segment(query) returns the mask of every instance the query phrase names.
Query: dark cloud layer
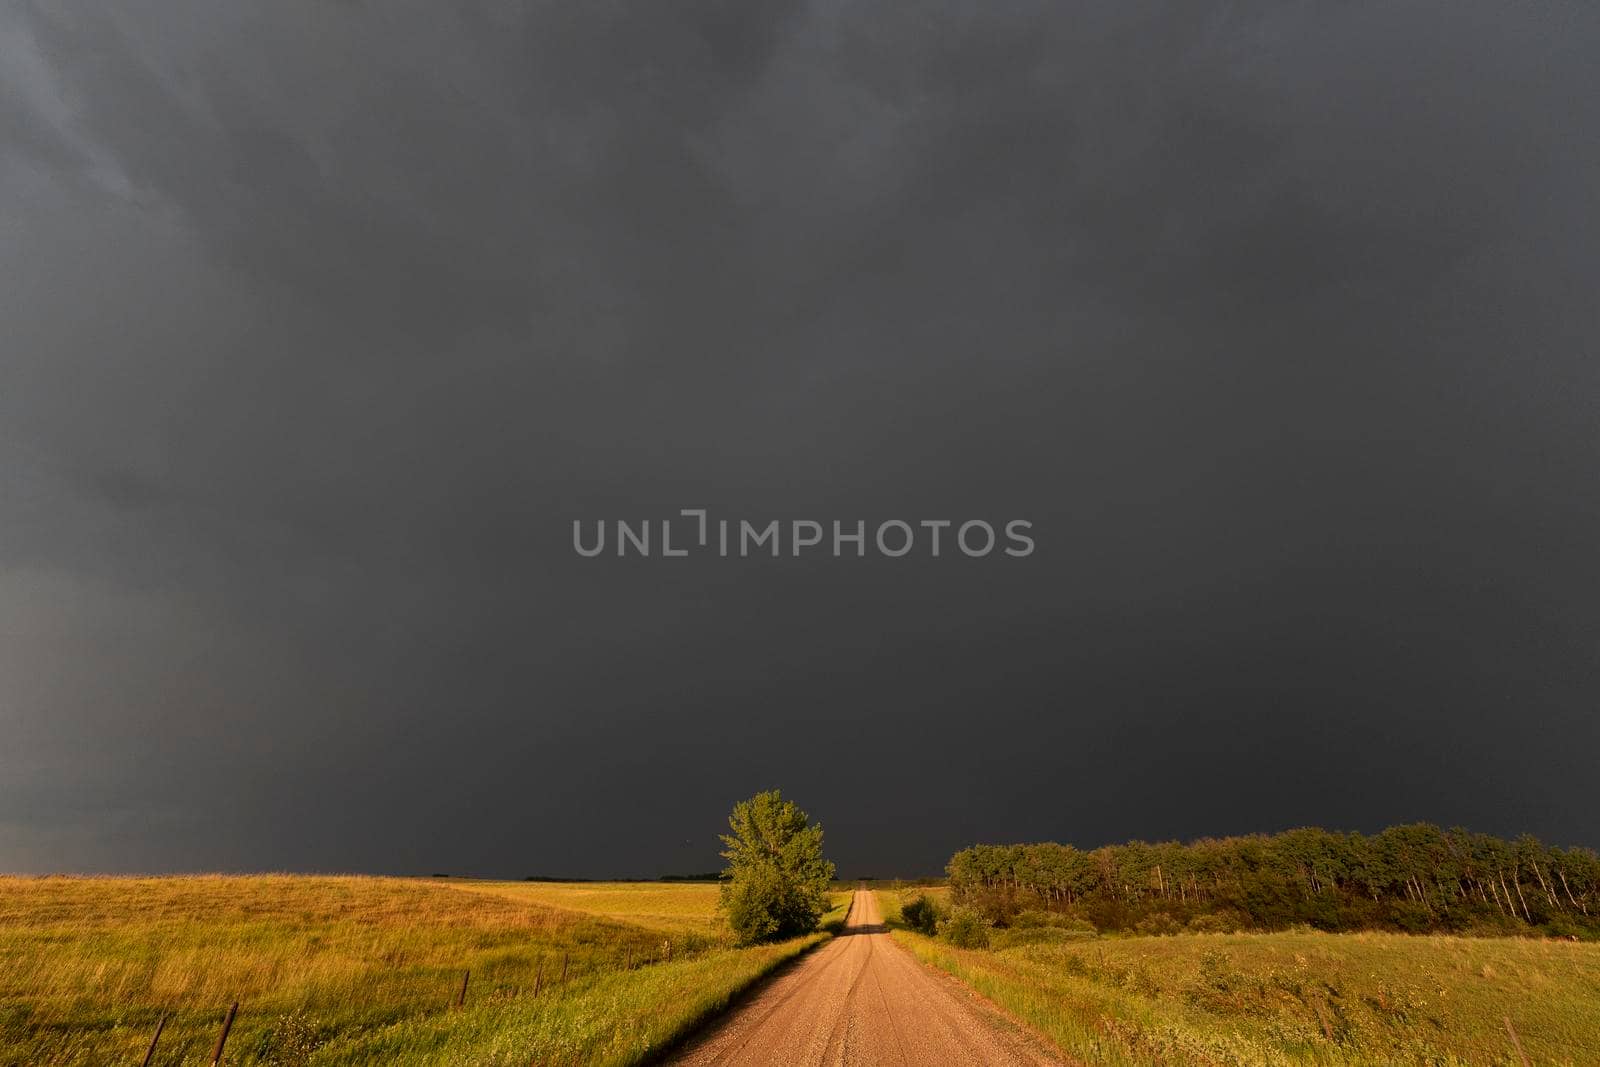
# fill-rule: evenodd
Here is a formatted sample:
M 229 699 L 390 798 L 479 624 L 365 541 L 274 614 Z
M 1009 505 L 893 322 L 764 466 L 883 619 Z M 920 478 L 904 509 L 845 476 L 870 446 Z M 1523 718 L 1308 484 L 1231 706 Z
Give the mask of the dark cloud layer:
M 719 819 L 738 796 L 778 783 L 822 818 L 846 873 L 926 872 L 973 839 L 1105 840 L 1427 819 L 1600 846 L 1589 795 L 1600 730 L 1600 504 L 1600 304 L 1600 16 L 1591 4 L 644 4 L 204 3 L 8 4 L 0 27 L 0 869 L 257 868 L 650 874 L 712 867 Z M 1030 518 L 1039 550 L 1028 559 L 578 559 L 570 520 L 666 517 L 687 506 L 735 519 Z

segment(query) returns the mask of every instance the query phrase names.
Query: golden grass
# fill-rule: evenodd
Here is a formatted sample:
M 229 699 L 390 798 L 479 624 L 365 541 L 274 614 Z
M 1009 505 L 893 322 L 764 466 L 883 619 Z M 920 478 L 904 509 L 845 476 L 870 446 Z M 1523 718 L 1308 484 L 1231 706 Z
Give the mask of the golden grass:
M 195 1062 L 208 1052 L 228 1003 L 242 1003 L 226 1055 L 229 1064 L 526 1063 L 635 1063 L 723 1004 L 753 979 L 817 939 L 736 950 L 715 913 L 716 887 L 696 884 L 598 888 L 587 885 L 286 876 L 154 878 L 0 878 L 0 1064 L 92 1064 L 139 1061 L 159 1013 L 171 1013 L 154 1063 Z M 450 1007 L 467 969 L 472 972 L 464 1009 Z
M 920 958 L 961 978 L 1056 1041 L 1068 1053 L 1097 1064 L 1266 1065 L 1519 1064 L 1505 1020 L 1508 1016 L 1533 1064 L 1600 1064 L 1600 945 L 1523 939 L 1302 932 L 1115 938 L 1019 945 L 999 951 L 962 949 L 903 930 L 893 935 Z M 898 914 L 897 902 L 884 899 L 886 913 Z
M 715 913 L 720 887 L 717 883 L 648 883 L 612 882 L 576 883 L 529 882 L 463 882 L 456 887 L 469 891 L 484 893 L 518 902 L 531 902 L 598 915 L 646 923 L 654 927 L 712 934 L 723 930 L 722 919 Z

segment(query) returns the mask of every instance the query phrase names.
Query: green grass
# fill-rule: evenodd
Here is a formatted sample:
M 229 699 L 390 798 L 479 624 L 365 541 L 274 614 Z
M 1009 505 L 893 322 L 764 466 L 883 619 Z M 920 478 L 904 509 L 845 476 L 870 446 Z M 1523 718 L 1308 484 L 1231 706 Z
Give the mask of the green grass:
M 159 1014 L 170 1012 L 154 1063 L 204 1063 L 229 1002 L 242 1004 L 226 1049 L 229 1064 L 353 1065 L 358 1064 L 628 1064 L 643 1061 L 717 1011 L 758 977 L 824 938 L 826 933 L 770 946 L 736 949 L 715 910 L 716 886 L 703 884 L 496 883 L 343 877 L 206 876 L 175 878 L 0 878 L 0 1065 L 139 1063 Z M 464 1008 L 451 1006 L 467 969 L 472 971 Z
M 898 928 L 893 936 L 920 958 L 953 974 L 1043 1033 L 1072 1055 L 1094 1064 L 1268 1065 L 1519 1064 L 1505 1020 L 1509 1016 L 1525 1051 L 1534 1064 L 1593 1064 L 1600 1061 L 1600 945 L 1528 939 L 1295 932 L 1264 934 L 1199 934 L 1039 942 L 994 950 L 965 950 Z M 899 916 L 894 893 L 879 893 L 886 919 Z

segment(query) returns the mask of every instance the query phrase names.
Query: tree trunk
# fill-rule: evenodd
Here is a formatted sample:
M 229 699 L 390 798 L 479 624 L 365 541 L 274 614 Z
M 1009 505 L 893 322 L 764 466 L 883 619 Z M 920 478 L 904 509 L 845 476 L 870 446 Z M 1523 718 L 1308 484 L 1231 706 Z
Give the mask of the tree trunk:
M 1562 882 L 1564 890 L 1569 900 L 1587 916 L 1587 907 L 1573 897 L 1564 875 L 1564 871 L 1558 867 L 1553 869 L 1555 869 Z
M 1522 891 L 1520 880 L 1520 867 L 1514 867 L 1513 878 L 1513 883 L 1517 890 L 1517 897 L 1521 902 L 1524 916 L 1529 923 L 1532 924 L 1531 913 L 1527 906 L 1525 897 Z
M 1535 860 L 1532 865 L 1540 884 L 1546 895 L 1549 902 L 1554 910 L 1558 911 L 1562 910 L 1549 885 L 1546 881 L 1541 870 Z

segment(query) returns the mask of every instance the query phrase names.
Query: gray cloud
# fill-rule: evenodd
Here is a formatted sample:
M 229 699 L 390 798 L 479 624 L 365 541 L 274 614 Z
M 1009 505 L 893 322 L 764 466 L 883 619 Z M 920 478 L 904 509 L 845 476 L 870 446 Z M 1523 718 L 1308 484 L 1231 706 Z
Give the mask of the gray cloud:
M 1585 5 L 867 5 L 222 4 L 21 4 L 0 13 L 0 723 L 0 869 L 268 868 L 656 873 L 713 866 L 717 822 L 736 797 L 777 782 L 823 818 L 846 871 L 926 871 L 970 839 L 1150 837 L 1427 818 L 1600 845 L 1579 793 L 1595 741 L 1597 594 L 1595 303 L 1600 19 Z M 579 560 L 568 542 L 572 518 L 658 518 L 695 505 L 735 518 L 1032 518 L 1041 548 L 1027 560 Z

